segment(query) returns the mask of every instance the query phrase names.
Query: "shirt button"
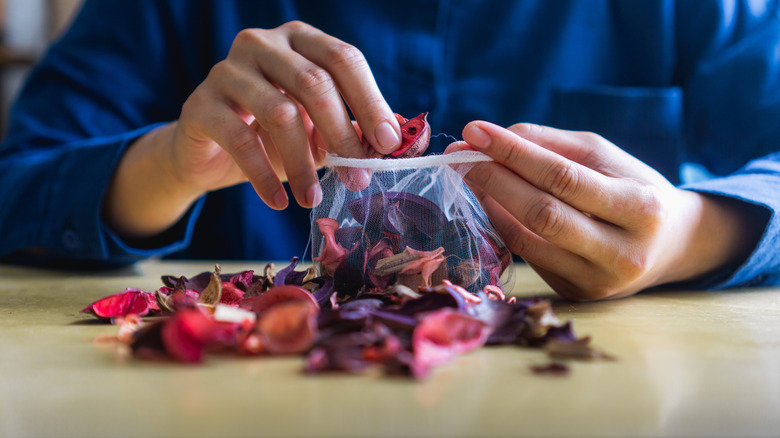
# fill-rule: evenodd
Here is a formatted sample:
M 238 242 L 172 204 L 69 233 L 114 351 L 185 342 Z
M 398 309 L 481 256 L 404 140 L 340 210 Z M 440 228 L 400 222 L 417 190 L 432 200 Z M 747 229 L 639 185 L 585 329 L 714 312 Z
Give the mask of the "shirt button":
M 67 229 L 63 232 L 61 236 L 62 244 L 66 250 L 73 251 L 79 248 L 81 243 L 80 239 L 76 233 L 72 230 Z

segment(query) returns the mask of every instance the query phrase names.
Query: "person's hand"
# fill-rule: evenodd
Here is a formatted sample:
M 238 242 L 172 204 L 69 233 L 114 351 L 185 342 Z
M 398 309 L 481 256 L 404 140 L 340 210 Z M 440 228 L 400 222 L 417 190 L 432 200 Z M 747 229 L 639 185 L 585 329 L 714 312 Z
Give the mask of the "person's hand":
M 477 164 L 466 176 L 467 181 L 511 251 L 523 258 L 558 293 L 567 299 L 584 300 L 626 296 L 655 285 L 696 278 L 744 258 L 749 250 L 751 237 L 746 235 L 745 226 L 748 220 L 735 202 L 676 188 L 659 173 L 603 138 L 593 133 L 568 131 L 528 124 L 518 124 L 506 129 L 486 122 L 476 121 L 466 126 L 463 132 L 464 141 L 450 146 L 447 152 L 467 148 L 483 151 L 495 161 Z
M 387 153 L 400 146 L 400 128 L 394 115 L 382 96 L 365 59 L 358 49 L 301 22 L 291 22 L 271 30 L 247 29 L 238 34 L 225 60 L 215 65 L 208 76 L 184 104 L 174 137 L 173 152 L 174 167 L 187 184 L 205 190 L 223 187 L 247 178 L 265 203 L 278 210 L 287 206 L 287 199 L 281 183 L 287 179 L 298 203 L 306 208 L 317 204 L 322 196 L 315 170 L 323 156 L 322 148 L 342 156 L 364 157 L 363 148 L 343 102 L 349 106 L 368 142 L 381 152 Z
M 238 34 L 226 58 L 214 66 L 205 80 L 197 87 L 184 104 L 179 119 L 147 134 L 133 143 L 122 158 L 104 197 L 103 215 L 110 227 L 122 237 L 141 238 L 153 236 L 173 225 L 197 198 L 208 192 L 248 180 L 263 201 L 272 208 L 283 210 L 289 203 L 281 182 L 287 180 L 298 203 L 306 208 L 318 204 L 322 197 L 316 171 L 324 156 L 323 149 L 345 157 L 365 157 L 359 133 L 380 153 L 389 153 L 401 146 L 400 128 L 396 118 L 381 94 L 365 59 L 358 49 L 302 22 L 291 22 L 274 29 L 247 29 Z M 356 118 L 356 122 L 350 121 L 345 102 Z

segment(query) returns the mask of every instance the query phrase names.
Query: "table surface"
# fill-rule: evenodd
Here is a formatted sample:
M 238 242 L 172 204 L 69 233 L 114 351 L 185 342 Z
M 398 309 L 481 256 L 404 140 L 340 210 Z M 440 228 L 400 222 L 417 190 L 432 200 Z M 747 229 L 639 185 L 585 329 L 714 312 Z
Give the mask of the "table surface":
M 161 285 L 161 274 L 192 275 L 214 268 L 210 263 L 148 261 L 124 269 L 102 272 L 66 272 L 0 265 L 0 437 L 94 436 L 341 436 L 581 436 L 780 436 L 780 289 L 748 289 L 718 292 L 686 291 L 647 292 L 615 301 L 580 303 L 559 300 L 536 274 L 526 266 L 516 266 L 512 294 L 522 296 L 538 295 L 553 300 L 555 311 L 562 320 L 572 320 L 577 335 L 591 335 L 594 345 L 618 357 L 618 361 L 570 362 L 572 372 L 562 377 L 533 374 L 529 367 L 549 362 L 542 351 L 517 347 L 485 347 L 438 368 L 426 381 L 384 377 L 375 371 L 360 375 L 303 375 L 301 358 L 246 358 L 210 357 L 199 366 L 117 359 L 110 346 L 92 342 L 98 336 L 116 334 L 116 326 L 100 324 L 78 311 L 94 300 L 131 286 L 153 291 Z M 262 268 L 264 263 L 222 263 L 223 273 Z

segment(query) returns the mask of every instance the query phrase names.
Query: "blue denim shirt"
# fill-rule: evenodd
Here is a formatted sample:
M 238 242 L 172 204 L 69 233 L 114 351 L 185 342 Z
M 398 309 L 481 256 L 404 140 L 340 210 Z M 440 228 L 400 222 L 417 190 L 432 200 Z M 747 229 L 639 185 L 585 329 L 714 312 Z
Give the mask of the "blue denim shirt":
M 178 117 L 183 102 L 217 62 L 224 59 L 237 32 L 246 27 L 272 28 L 291 20 L 303 20 L 359 48 L 367 58 L 379 86 L 394 111 L 409 116 L 429 110 L 432 132 L 459 137 L 464 124 L 478 118 L 504 125 L 526 122 L 597 132 L 687 188 L 734 198 L 759 207 L 753 209 L 766 227 L 752 255 L 738 269 L 721 272 L 699 286 L 722 287 L 780 283 L 780 259 L 775 254 L 780 233 L 780 147 L 780 14 L 775 1 L 645 0 L 529 0 L 523 1 L 423 0 L 410 7 L 389 1 L 341 1 L 139 0 L 119 2 L 88 0 L 72 26 L 50 49 L 33 72 L 12 112 L 9 134 L 0 149 L 0 255 L 14 261 L 29 257 L 115 264 L 130 263 L 149 256 L 222 259 L 284 259 L 305 254 L 310 224 L 308 211 L 294 205 L 280 213 L 267 208 L 246 184 L 208 194 L 194 205 L 181 222 L 164 235 L 142 242 L 124 242 L 101 222 L 100 201 L 113 170 L 127 145 L 147 131 Z M 438 141 L 431 149 L 440 151 L 448 141 Z

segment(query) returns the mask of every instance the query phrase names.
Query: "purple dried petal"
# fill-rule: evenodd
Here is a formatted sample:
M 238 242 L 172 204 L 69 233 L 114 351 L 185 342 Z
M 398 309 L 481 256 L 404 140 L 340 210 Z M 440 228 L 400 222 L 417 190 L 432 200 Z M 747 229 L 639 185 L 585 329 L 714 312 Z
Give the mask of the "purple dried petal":
M 403 230 L 409 230 L 411 226 L 427 237 L 432 238 L 443 229 L 447 221 L 445 216 L 441 209 L 431 201 L 423 197 L 405 192 L 379 192 L 367 197 L 357 198 L 347 203 L 347 208 L 355 219 L 363 225 L 366 232 L 371 236 L 375 233 L 388 232 L 404 236 Z M 389 220 L 388 212 L 393 212 L 394 218 Z M 381 230 L 376 230 L 381 224 L 385 228 Z M 397 222 L 403 220 L 403 225 Z
M 360 241 L 356 242 L 347 255 L 343 262 L 336 270 L 334 274 L 334 285 L 335 289 L 339 294 L 339 296 L 357 296 L 364 286 L 364 278 L 366 270 L 366 256 L 367 252 L 365 239 L 361 239 Z
M 195 290 L 201 293 L 206 287 L 210 280 L 212 272 L 202 272 L 195 276 L 190 278 L 183 276 L 178 277 L 170 275 L 163 275 L 161 278 L 165 285 L 174 288 L 179 284 L 185 289 Z M 248 270 L 237 273 L 230 273 L 220 274 L 220 279 L 224 282 L 228 282 L 236 284 L 240 289 L 245 291 L 249 285 L 261 277 L 255 276 L 253 270 Z
M 334 235 L 336 242 L 345 248 L 351 248 L 354 244 L 354 243 L 363 238 L 363 227 L 359 226 L 352 226 L 348 227 L 340 227 L 334 231 Z
M 312 294 L 320 306 L 321 307 L 327 307 L 330 302 L 330 297 L 335 290 L 335 285 L 333 277 L 328 275 L 324 275 L 322 276 L 314 278 L 308 281 L 319 285 L 319 288 Z
M 375 364 L 384 362 L 396 355 L 401 348 L 401 344 L 397 337 L 390 332 L 386 327 L 380 324 L 368 324 L 358 331 L 321 336 L 316 345 L 311 351 L 307 358 L 306 371 L 311 372 L 335 371 L 360 372 Z
M 298 264 L 300 260 L 298 257 L 293 257 L 290 264 L 286 267 L 278 272 L 274 278 L 274 285 L 282 285 L 289 284 L 300 285 L 300 283 L 290 282 L 288 280 L 288 276 L 291 276 L 290 281 L 296 278 L 296 273 L 295 268 Z M 302 279 L 302 275 L 305 275 L 305 271 L 301 271 L 303 272 L 298 272 L 298 277 L 299 275 Z

